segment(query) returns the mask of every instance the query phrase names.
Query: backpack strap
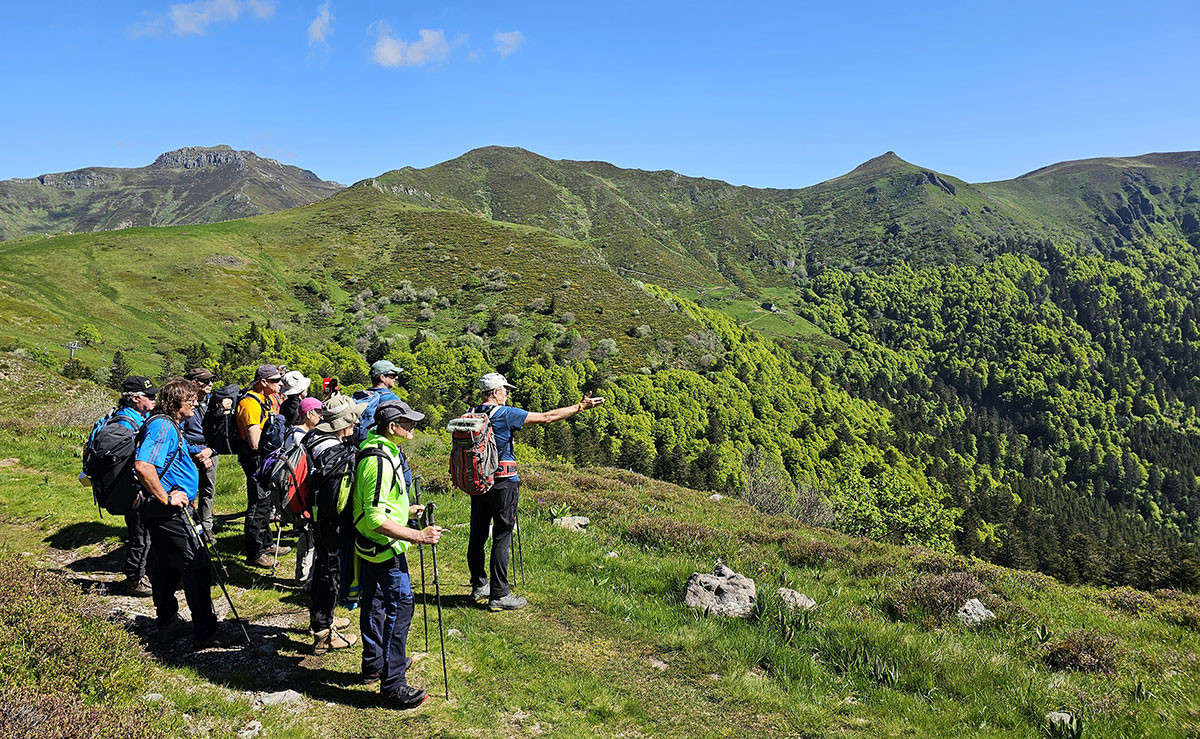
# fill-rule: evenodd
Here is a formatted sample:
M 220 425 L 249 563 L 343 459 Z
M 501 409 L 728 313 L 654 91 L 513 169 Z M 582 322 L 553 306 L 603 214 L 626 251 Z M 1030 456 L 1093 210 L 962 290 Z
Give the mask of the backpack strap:
M 163 471 L 162 475 L 165 475 L 178 458 L 180 451 L 184 444 L 184 437 L 180 426 L 172 419 L 164 414 L 154 414 L 147 418 L 139 430 L 135 442 L 135 453 L 145 439 L 151 420 L 158 418 L 162 418 L 168 421 L 174 429 L 177 435 L 178 443 L 175 447 L 168 455 L 167 460 L 163 467 Z

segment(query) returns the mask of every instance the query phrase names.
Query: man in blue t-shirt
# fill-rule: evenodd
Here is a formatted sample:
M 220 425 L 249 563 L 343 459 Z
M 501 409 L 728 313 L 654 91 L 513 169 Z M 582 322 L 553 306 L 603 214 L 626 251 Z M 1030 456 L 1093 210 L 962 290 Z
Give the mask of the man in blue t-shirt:
M 199 490 L 199 473 L 189 454 L 189 448 L 180 425 L 195 412 L 200 388 L 196 382 L 178 379 L 165 384 L 158 396 L 156 413 L 146 421 L 135 457 L 134 470 L 149 499 L 140 511 L 151 541 L 150 578 L 158 625 L 158 640 L 164 643 L 174 640 L 189 628 L 179 614 L 175 592 L 182 578 L 186 601 L 192 614 L 191 630 L 196 647 L 227 646 L 235 643 L 233 635 L 220 630 L 211 599 L 210 560 L 197 532 L 190 526 L 183 513 L 183 507 L 192 507 Z
M 150 596 L 152 591 L 146 573 L 150 542 L 148 534 L 137 510 L 124 515 L 127 527 L 128 538 L 124 568 L 126 593 L 140 597 Z M 155 399 L 159 389 L 146 377 L 133 375 L 123 380 L 120 406 L 109 423 L 121 423 L 137 434 L 155 405 Z
M 579 412 L 602 404 L 605 399 L 586 396 L 577 404 L 542 413 L 526 411 L 506 405 L 512 385 L 499 373 L 487 373 L 479 381 L 482 403 L 476 410 L 490 415 L 500 465 L 491 488 L 484 494 L 471 496 L 471 516 L 467 558 L 471 576 L 472 597 L 478 601 L 487 600 L 490 611 L 517 610 L 527 604 L 526 598 L 511 594 L 507 578 L 512 536 L 516 520 L 519 494 L 517 465 L 513 445 L 514 434 L 526 425 L 545 424 L 568 418 Z M 493 541 L 491 552 L 490 583 L 485 560 L 485 547 L 490 528 Z

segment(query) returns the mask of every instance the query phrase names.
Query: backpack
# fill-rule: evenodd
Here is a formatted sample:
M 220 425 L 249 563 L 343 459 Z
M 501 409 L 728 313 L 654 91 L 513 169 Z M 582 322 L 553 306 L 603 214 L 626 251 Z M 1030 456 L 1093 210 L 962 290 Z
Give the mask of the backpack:
M 312 493 L 313 465 L 307 446 L 303 441 L 277 449 L 268 454 L 257 474 L 258 481 L 268 492 L 276 509 L 280 512 L 286 524 L 296 525 L 312 519 L 313 497 Z M 313 453 L 320 454 L 323 439 L 314 444 Z M 341 444 L 337 439 L 329 439 L 327 443 Z
M 227 455 L 236 454 L 241 445 L 241 441 L 236 422 L 237 405 L 240 397 L 240 385 L 230 384 L 212 392 L 208 400 L 208 405 L 202 420 L 202 429 L 206 446 L 212 449 L 214 453 Z
M 499 466 L 497 446 L 490 420 L 500 407 L 493 406 L 485 412 L 470 411 L 450 421 L 446 429 L 451 433 L 452 443 L 450 458 L 450 474 L 454 486 L 471 495 L 485 494 L 492 486 Z
M 310 504 L 314 522 L 333 517 L 340 519 L 343 525 L 350 524 L 350 501 L 356 469 L 357 449 L 337 439 L 330 438 L 335 444 L 322 443 L 326 440 L 319 437 L 314 443 L 308 436 L 299 444 L 305 448 L 309 459 L 309 478 Z
M 354 446 L 358 447 L 366 438 L 369 428 L 373 425 L 376 412 L 386 393 L 395 396 L 393 392 L 386 388 L 370 388 L 354 393 L 353 400 L 360 403 L 367 399 L 367 406 L 356 424 L 351 440 Z
M 261 432 L 258 451 L 260 456 L 265 456 L 283 447 L 286 439 L 288 426 L 282 415 L 274 412 L 269 405 L 265 404 L 248 391 L 238 395 L 234 408 L 234 415 L 241 401 L 248 398 L 260 406 L 260 414 L 264 421 L 260 424 Z M 248 453 L 249 449 L 248 441 L 241 438 L 235 422 L 233 432 L 236 442 L 235 450 Z
M 126 416 L 118 415 L 115 408 L 94 423 L 83 453 L 81 483 L 91 485 L 94 499 L 102 514 L 106 510 L 113 515 L 124 515 L 140 508 L 143 501 L 138 483 L 133 470 L 133 463 L 141 431 L 133 426 L 134 422 Z

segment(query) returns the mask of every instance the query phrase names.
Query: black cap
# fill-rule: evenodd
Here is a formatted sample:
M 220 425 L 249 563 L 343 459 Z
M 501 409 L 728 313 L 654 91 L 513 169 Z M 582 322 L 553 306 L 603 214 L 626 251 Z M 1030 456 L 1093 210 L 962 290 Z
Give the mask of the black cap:
M 377 407 L 374 418 L 374 427 L 378 429 L 383 427 L 390 423 L 405 420 L 417 422 L 425 418 L 425 414 L 416 411 L 401 400 L 388 400 Z
M 152 381 L 147 378 L 142 376 L 133 375 L 127 377 L 122 384 L 122 393 L 139 393 L 149 397 L 154 397 L 159 393 L 159 388 L 153 385 Z

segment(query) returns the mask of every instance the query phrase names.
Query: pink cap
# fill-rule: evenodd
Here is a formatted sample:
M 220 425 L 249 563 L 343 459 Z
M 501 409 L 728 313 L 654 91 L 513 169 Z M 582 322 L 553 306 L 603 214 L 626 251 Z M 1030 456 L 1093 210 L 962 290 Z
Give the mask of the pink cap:
M 322 401 L 316 398 L 308 397 L 303 399 L 300 403 L 299 409 L 301 414 L 306 414 L 314 410 L 321 410 L 323 406 Z

